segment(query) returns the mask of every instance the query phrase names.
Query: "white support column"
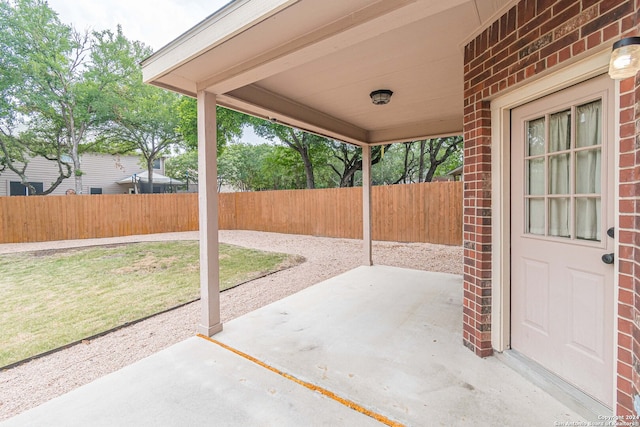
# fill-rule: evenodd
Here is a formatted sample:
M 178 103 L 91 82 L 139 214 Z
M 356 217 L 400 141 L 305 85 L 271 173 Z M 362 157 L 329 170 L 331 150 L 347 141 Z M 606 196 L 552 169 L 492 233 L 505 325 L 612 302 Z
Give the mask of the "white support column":
M 362 148 L 362 181 L 363 229 L 363 264 L 369 266 L 373 265 L 372 259 L 371 206 L 371 147 L 365 144 Z
M 219 274 L 218 221 L 217 166 L 216 115 L 216 95 L 201 90 L 197 95 L 198 147 L 198 184 L 199 218 L 200 266 L 201 310 L 201 319 L 197 332 L 210 337 L 223 329 L 220 319 Z

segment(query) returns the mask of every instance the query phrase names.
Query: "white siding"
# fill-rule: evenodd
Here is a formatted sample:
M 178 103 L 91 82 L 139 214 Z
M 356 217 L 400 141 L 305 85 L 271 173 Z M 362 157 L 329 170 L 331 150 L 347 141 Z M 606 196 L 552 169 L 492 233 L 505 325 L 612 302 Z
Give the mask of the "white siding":
M 104 154 L 84 154 L 82 158 L 83 181 L 83 194 L 90 194 L 90 187 L 102 188 L 102 194 L 117 194 L 128 193 L 128 186 L 117 184 L 117 181 L 127 177 L 131 177 L 134 173 L 139 173 L 145 169 L 141 164 L 141 159 L 137 156 L 105 155 Z
M 115 182 L 145 170 L 141 163 L 140 157 L 136 156 L 113 155 L 107 154 L 84 154 L 81 159 L 81 168 L 84 172 L 83 179 L 83 194 L 89 194 L 91 188 L 102 188 L 102 194 L 117 194 L 128 193 L 127 185 L 120 185 Z M 43 182 L 45 191 L 58 176 L 56 163 L 40 158 L 34 158 L 29 163 L 26 176 L 30 182 Z M 21 181 L 13 171 L 6 170 L 0 173 L 0 196 L 9 196 L 10 181 Z M 75 189 L 74 175 L 64 180 L 51 194 L 58 195 L 64 195 L 67 189 Z

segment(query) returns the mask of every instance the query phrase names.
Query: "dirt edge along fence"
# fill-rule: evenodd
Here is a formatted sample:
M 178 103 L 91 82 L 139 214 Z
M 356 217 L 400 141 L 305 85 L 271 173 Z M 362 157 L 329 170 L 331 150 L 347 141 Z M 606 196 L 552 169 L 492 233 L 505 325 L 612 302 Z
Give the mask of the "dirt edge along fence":
M 12 243 L 108 237 L 198 230 L 198 194 L 145 194 L 141 195 L 107 195 L 20 197 L 0 197 L 0 243 Z M 223 193 L 219 195 L 219 229 L 237 229 L 346 238 L 362 238 L 362 188 L 338 188 L 332 189 L 272 191 L 237 193 Z M 386 186 L 375 186 L 372 190 L 372 224 L 374 240 L 410 242 L 425 242 L 460 246 L 462 239 L 462 182 L 440 182 Z

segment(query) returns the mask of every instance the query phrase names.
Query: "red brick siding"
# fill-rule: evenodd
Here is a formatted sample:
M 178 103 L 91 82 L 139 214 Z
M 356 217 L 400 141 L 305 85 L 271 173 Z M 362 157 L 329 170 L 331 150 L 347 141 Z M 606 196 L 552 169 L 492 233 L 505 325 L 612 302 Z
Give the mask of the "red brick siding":
M 477 104 L 465 107 L 465 145 L 464 188 L 463 192 L 464 202 L 463 220 L 464 262 L 464 274 L 463 339 L 465 344 L 482 357 L 491 355 L 491 234 L 491 159 L 490 104 L 480 100 Z
M 637 319 L 640 307 L 639 285 L 640 265 L 637 259 L 640 224 L 638 217 L 638 184 L 640 157 L 637 141 L 638 131 L 635 124 L 640 117 L 636 100 L 640 100 L 640 91 L 634 79 L 628 79 L 620 83 L 620 128 L 618 133 L 620 154 L 619 165 L 620 197 L 618 207 L 620 215 L 618 224 L 619 258 L 618 320 L 619 328 L 618 333 L 617 414 L 629 414 L 633 412 L 632 400 L 640 389 L 639 363 L 640 357 L 640 331 Z
M 491 146 L 490 98 L 547 70 L 561 67 L 577 56 L 613 43 L 622 37 L 639 34 L 640 0 L 522 0 L 465 47 L 464 72 L 465 105 L 464 120 L 465 154 L 464 181 L 464 315 L 463 338 L 465 345 L 481 356 L 491 355 Z M 620 110 L 620 220 L 617 228 L 620 244 L 619 258 L 618 337 L 617 414 L 633 413 L 633 399 L 640 391 L 640 199 L 640 80 L 629 79 L 621 83 Z

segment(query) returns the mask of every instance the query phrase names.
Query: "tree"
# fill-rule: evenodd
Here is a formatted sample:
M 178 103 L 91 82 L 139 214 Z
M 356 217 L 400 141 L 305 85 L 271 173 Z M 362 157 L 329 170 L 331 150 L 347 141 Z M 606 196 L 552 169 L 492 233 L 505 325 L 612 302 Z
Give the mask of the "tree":
M 339 176 L 339 187 L 353 187 L 355 184 L 355 173 L 362 170 L 362 148 L 337 141 L 331 141 L 330 144 L 332 151 L 333 158 L 337 160 L 337 164 L 329 163 L 330 168 Z M 379 163 L 383 158 L 384 150 L 389 146 L 373 146 L 371 150 L 371 161 L 372 165 Z
M 0 4 L 0 64 L 3 76 L 0 80 L 0 170 L 9 169 L 16 173 L 24 184 L 30 187 L 31 193 L 36 191 L 28 182 L 26 172 L 29 158 L 39 155 L 58 162 L 60 175 L 43 193 L 52 192 L 63 180 L 71 175 L 69 164 L 62 160 L 61 146 L 65 138 L 63 123 L 59 114 L 63 106 L 56 104 L 56 91 L 60 89 L 59 83 L 72 65 L 68 58 L 81 56 L 83 51 L 80 38 L 58 20 L 54 12 L 44 2 L 23 0 L 12 3 L 2 0 Z M 64 101 L 64 93 L 60 92 L 57 101 Z
M 293 128 L 268 121 L 259 119 L 255 119 L 251 122 L 257 135 L 272 141 L 281 143 L 298 153 L 303 163 L 306 180 L 306 188 L 311 189 L 316 188 L 313 159 L 313 152 L 320 147 L 327 144 L 328 140 L 325 138 Z
M 302 189 L 306 188 L 306 175 L 304 165 L 298 153 L 286 146 L 278 145 L 270 145 L 271 148 L 264 158 L 263 171 L 264 177 L 269 189 L 275 190 L 290 189 Z M 314 177 L 317 188 L 318 182 L 317 171 L 314 171 Z M 315 158 L 314 163 L 319 159 Z
M 402 154 L 401 158 L 402 164 L 402 172 L 398 178 L 392 184 L 406 183 L 404 184 L 411 182 L 412 177 L 415 173 L 415 159 L 414 150 L 412 150 L 413 144 L 414 143 L 408 142 L 400 144 L 397 145 L 398 149 Z
M 269 188 L 268 179 L 265 172 L 266 166 L 265 158 L 274 147 L 267 144 L 253 145 L 245 143 L 236 143 L 228 145 L 218 160 L 218 172 L 220 183 L 226 183 L 242 191 L 257 191 Z
M 142 80 L 142 73 L 138 63 L 151 53 L 151 49 L 139 42 L 128 40 L 123 34 L 119 26 L 116 33 L 106 31 L 95 34 L 95 42 L 92 54 L 92 68 L 87 73 L 87 82 L 93 93 L 102 97 L 102 101 L 92 105 L 100 119 L 96 141 L 101 150 L 120 153 L 127 152 L 139 152 L 144 159 L 148 176 L 147 191 L 153 193 L 153 165 L 155 160 L 164 155 L 169 154 L 172 148 L 184 145 L 182 135 L 178 132 L 179 120 L 178 112 L 182 97 L 172 92 L 145 84 Z
M 0 0 L 0 47 L 3 69 L 8 77 L 0 84 L 3 100 L 0 121 L 0 146 L 4 165 L 20 175 L 23 183 L 27 182 L 26 170 L 29 157 L 40 156 L 58 163 L 59 178 L 46 193 L 50 191 L 72 172 L 75 178 L 76 193 L 82 194 L 82 173 L 80 158 L 82 151 L 87 149 L 99 124 L 106 120 L 105 114 L 110 112 L 112 103 L 127 92 L 123 86 L 139 68 L 137 64 L 140 55 L 132 55 L 132 49 L 140 50 L 141 44 L 127 42 L 119 27 L 117 33 L 106 31 L 99 33 L 78 32 L 62 23 L 43 0 Z
M 281 145 L 265 144 L 232 143 L 228 145 L 218 159 L 218 178 L 221 183 L 230 185 L 241 191 L 259 191 L 266 190 L 299 189 L 306 187 L 306 177 L 304 171 L 304 166 L 298 154 L 293 150 Z
M 437 171 L 438 167 L 446 163 L 447 161 L 458 160 L 460 163 L 452 167 L 449 170 L 459 166 L 462 158 L 461 154 L 463 141 L 463 136 L 452 136 L 454 137 L 437 138 L 424 140 L 419 142 L 418 171 L 418 182 L 431 182 Z
M 420 182 L 431 182 L 435 176 L 443 175 L 462 164 L 462 136 L 455 137 L 437 138 L 391 145 L 384 151 L 384 161 L 376 168 L 372 169 L 373 180 L 375 184 L 390 184 Z
M 169 154 L 172 148 L 181 146 L 184 142 L 177 130 L 178 123 L 177 108 L 181 96 L 171 92 L 145 84 L 140 80 L 128 88 L 129 94 L 128 102 L 117 105 L 113 112 L 110 120 L 104 125 L 103 132 L 105 141 L 120 152 L 133 151 L 140 152 L 144 158 L 148 176 L 148 192 L 153 193 L 153 165 L 155 160 L 161 156 Z
M 239 112 L 219 106 L 217 106 L 216 111 L 217 137 L 217 152 L 219 156 L 226 145 L 242 136 L 243 127 L 251 121 L 251 117 Z M 193 150 L 197 150 L 198 142 L 197 138 L 198 134 L 197 127 L 197 104 L 196 99 L 184 97 L 178 105 L 177 112 L 179 120 L 178 121 L 177 130 L 182 136 L 188 148 Z
M 194 150 L 189 150 L 176 156 L 170 157 L 165 161 L 165 172 L 167 176 L 183 181 L 186 183 L 188 189 L 189 184 L 198 184 L 198 152 Z
M 402 143 L 393 144 L 384 148 L 382 161 L 372 167 L 372 180 L 375 185 L 391 185 L 395 184 L 416 182 L 417 166 L 417 152 L 415 142 L 406 142 Z

